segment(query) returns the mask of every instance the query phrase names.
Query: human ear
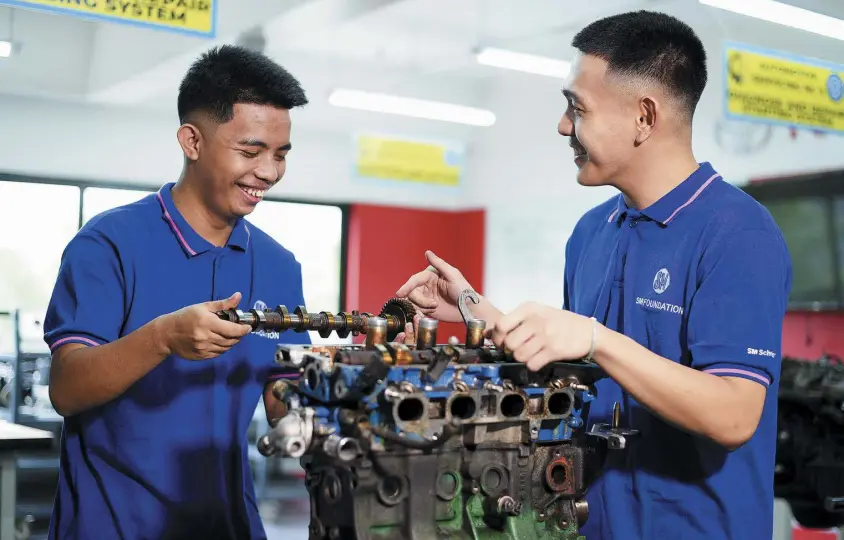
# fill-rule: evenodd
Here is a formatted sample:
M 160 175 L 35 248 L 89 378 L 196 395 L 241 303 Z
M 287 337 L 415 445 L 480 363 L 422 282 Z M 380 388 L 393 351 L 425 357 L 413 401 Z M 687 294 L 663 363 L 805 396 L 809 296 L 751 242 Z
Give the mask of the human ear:
M 177 134 L 177 138 L 186 158 L 191 161 L 195 161 L 199 158 L 199 153 L 202 140 L 202 135 L 198 127 L 192 124 L 186 123 L 179 127 Z
M 637 130 L 636 143 L 641 144 L 647 140 L 652 134 L 657 120 L 658 104 L 656 100 L 649 96 L 645 96 L 639 99 L 637 112 L 638 116 L 636 120 L 636 128 Z

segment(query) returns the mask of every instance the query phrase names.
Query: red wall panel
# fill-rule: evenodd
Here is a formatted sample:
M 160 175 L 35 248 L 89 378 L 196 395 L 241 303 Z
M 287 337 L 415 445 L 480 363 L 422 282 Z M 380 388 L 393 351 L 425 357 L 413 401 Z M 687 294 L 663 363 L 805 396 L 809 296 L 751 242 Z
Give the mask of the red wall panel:
M 844 313 L 838 312 L 801 312 L 795 311 L 786 313 L 783 329 L 783 355 L 803 359 L 814 360 L 825 354 L 831 354 L 844 358 Z
M 346 287 L 346 309 L 378 313 L 385 301 L 393 297 L 398 289 L 412 275 L 428 266 L 424 254 L 426 250 L 431 250 L 448 262 L 459 269 L 480 294 L 483 281 L 485 226 L 485 212 L 481 210 L 455 211 L 438 211 L 374 205 L 351 205 L 349 218 L 347 282 Z M 465 337 L 465 327 L 461 324 L 441 324 L 438 333 L 438 342 L 445 343 L 450 335 L 456 335 L 462 342 Z
M 424 251 L 430 249 L 461 270 L 469 281 L 480 293 L 483 282 L 485 227 L 485 214 L 483 210 L 455 211 L 436 211 L 374 205 L 354 205 L 350 208 L 348 242 L 348 257 L 346 291 L 346 308 L 377 313 L 381 307 L 411 275 L 427 267 Z M 828 353 L 844 357 L 844 313 L 790 312 L 785 316 L 783 332 L 783 355 L 811 360 Z M 450 335 L 455 335 L 463 341 L 465 329 L 459 324 L 442 324 L 438 334 L 440 342 L 445 342 Z

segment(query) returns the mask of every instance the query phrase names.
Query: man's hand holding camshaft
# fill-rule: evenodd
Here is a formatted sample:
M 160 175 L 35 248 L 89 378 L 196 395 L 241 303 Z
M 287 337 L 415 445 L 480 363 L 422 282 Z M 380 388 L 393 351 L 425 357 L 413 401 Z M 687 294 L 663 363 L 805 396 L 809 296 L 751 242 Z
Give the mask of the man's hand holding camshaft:
M 512 352 L 515 359 L 526 364 L 528 368 L 535 371 L 554 361 L 565 360 L 578 360 L 589 355 L 592 343 L 593 321 L 581 315 L 552 307 L 529 302 L 520 305 L 517 309 L 502 316 L 494 326 L 487 331 L 488 335 L 499 348 L 504 348 Z
M 219 311 L 237 308 L 241 297 L 241 293 L 237 292 L 226 299 L 193 305 L 158 318 L 162 336 L 161 341 L 168 355 L 177 355 L 183 358 L 193 360 L 202 360 L 214 358 L 229 350 L 251 331 L 251 326 L 221 320 L 215 313 Z

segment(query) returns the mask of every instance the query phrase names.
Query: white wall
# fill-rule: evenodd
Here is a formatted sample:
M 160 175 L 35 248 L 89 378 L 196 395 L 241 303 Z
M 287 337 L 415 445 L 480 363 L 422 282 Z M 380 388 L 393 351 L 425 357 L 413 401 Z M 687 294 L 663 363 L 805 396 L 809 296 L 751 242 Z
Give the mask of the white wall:
M 470 201 L 488 208 L 484 293 L 503 310 L 512 309 L 523 301 L 534 300 L 557 306 L 561 305 L 565 243 L 579 217 L 587 210 L 618 192 L 611 188 L 584 188 L 575 182 L 576 173 L 567 139 L 557 134 L 557 123 L 565 105 L 558 81 L 516 74 L 495 88 L 487 105 L 499 115 L 495 129 L 482 133 L 473 146 L 470 167 Z M 844 167 L 844 136 L 819 137 L 802 130 L 796 140 L 791 139 L 787 128 L 770 129 L 770 139 L 765 147 L 745 155 L 738 153 L 739 143 L 759 139 L 769 128 L 746 123 L 729 124 L 732 135 L 725 136 L 723 147 L 715 139 L 716 125 L 722 118 L 719 70 L 716 63 L 720 57 L 717 46 L 709 49 L 713 62 L 709 86 L 696 115 L 694 146 L 698 161 L 709 161 L 727 180 L 740 185 L 753 178 L 839 168 Z
M 589 208 L 614 194 L 611 188 L 583 188 L 577 184 L 568 142 L 556 133 L 557 121 L 565 106 L 556 80 L 516 74 L 496 79 L 483 104 L 497 113 L 497 125 L 469 133 L 422 120 L 407 121 L 363 113 L 337 113 L 344 118 L 335 130 L 308 131 L 294 120 L 293 151 L 283 185 L 276 189 L 285 198 L 449 208 L 484 207 L 488 210 L 484 292 L 504 310 L 530 299 L 556 305 L 561 303 L 565 242 L 578 218 Z M 125 109 L 92 107 L 15 98 L 0 99 L 0 171 L 86 180 L 123 181 L 155 186 L 177 178 L 181 169 L 181 154 L 175 139 L 176 115 Z M 736 153 L 737 141 L 754 140 L 768 128 L 737 124 L 721 146 L 715 142 L 715 129 L 721 115 L 719 51 L 714 50 L 711 83 L 699 109 L 695 129 L 695 147 L 699 160 L 710 160 L 728 180 L 741 184 L 753 177 L 844 167 L 844 139 L 836 136 L 817 137 L 804 131 L 793 141 L 785 128 L 772 129 L 767 146 L 747 155 Z M 433 138 L 455 134 L 470 142 L 468 174 L 462 189 L 435 188 L 396 182 L 363 182 L 353 179 L 352 132 L 348 127 Z
M 92 106 L 10 97 L 0 98 L 0 172 L 92 181 L 136 183 L 156 187 L 178 178 L 182 167 L 182 155 L 176 139 L 177 122 L 174 102 L 172 114 L 128 108 Z M 296 124 L 296 115 L 303 111 L 293 111 L 293 146 L 283 184 L 275 188 L 276 195 L 286 198 L 339 202 L 362 202 L 429 207 L 455 207 L 462 205 L 462 190 L 386 181 L 364 181 L 353 178 L 353 135 L 351 131 L 309 131 Z M 406 125 L 397 123 L 396 133 L 409 133 Z M 383 129 L 388 126 L 381 122 L 366 125 L 373 128 Z

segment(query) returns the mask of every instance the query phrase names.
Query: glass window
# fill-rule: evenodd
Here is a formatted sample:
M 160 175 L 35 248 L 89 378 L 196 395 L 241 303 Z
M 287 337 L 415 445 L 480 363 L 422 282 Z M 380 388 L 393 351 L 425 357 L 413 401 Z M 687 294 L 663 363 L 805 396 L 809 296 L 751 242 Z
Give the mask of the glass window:
M 82 214 L 83 224 L 98 214 L 111 209 L 138 201 L 153 192 L 149 191 L 141 191 L 122 189 L 98 188 L 87 188 L 83 190 L 82 200 L 83 208 Z
M 837 277 L 834 272 L 835 262 L 835 255 L 831 229 L 828 199 L 811 197 L 800 197 L 771 201 L 765 204 L 782 232 L 792 259 L 793 273 L 793 280 L 790 300 L 794 307 L 814 305 L 834 305 L 837 301 Z
M 23 349 L 34 352 L 47 349 L 42 340 L 40 322 L 43 318 L 53 290 L 63 251 L 78 229 L 80 192 L 78 187 L 57 185 L 0 181 L 0 212 L 6 225 L 6 233 L 0 233 L 0 311 L 22 310 Z M 0 353 L 9 353 L 12 349 L 10 317 L 0 317 Z
M 293 253 L 302 266 L 304 295 L 307 309 L 312 312 L 327 311 L 336 312 L 340 310 L 341 255 L 342 231 L 342 211 L 339 207 L 274 201 L 262 201 L 247 219 L 261 229 Z M 313 343 L 328 343 L 351 342 L 351 338 L 342 341 L 334 335 L 326 339 L 320 338 L 316 333 L 312 333 Z
M 834 210 L 836 233 L 838 268 L 839 278 L 838 284 L 844 293 L 844 197 L 840 196 L 835 198 L 834 203 Z M 840 300 L 844 301 L 844 297 Z

